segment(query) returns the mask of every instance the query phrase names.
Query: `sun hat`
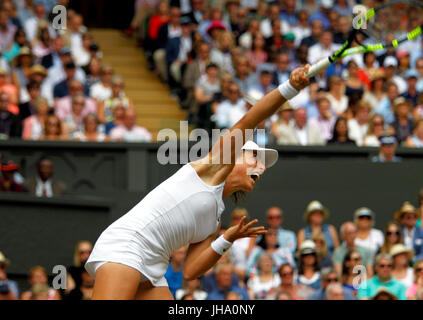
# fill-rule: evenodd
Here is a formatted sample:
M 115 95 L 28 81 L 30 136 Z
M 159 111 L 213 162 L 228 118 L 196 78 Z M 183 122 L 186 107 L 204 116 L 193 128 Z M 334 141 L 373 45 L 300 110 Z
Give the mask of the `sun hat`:
M 388 67 L 392 66 L 396 67 L 398 66 L 398 62 L 396 58 L 392 56 L 389 56 L 385 58 L 383 65 L 384 67 Z
M 304 214 L 304 219 L 307 223 L 308 222 L 310 213 L 314 212 L 315 211 L 320 211 L 323 213 L 324 219 L 327 219 L 329 217 L 329 213 L 328 209 L 323 206 L 319 201 L 315 200 L 309 203 Z
M 374 218 L 374 212 L 370 209 L 366 207 L 360 207 L 362 208 L 358 208 L 354 213 L 354 218 L 356 219 L 363 216 L 370 216 L 373 220 Z
M 7 267 L 10 263 L 10 260 L 6 258 L 4 254 L 2 254 L 4 253 L 0 251 L 0 263 L 4 263 Z
M 244 97 L 244 100 L 248 103 L 253 106 L 261 99 L 262 99 L 264 95 L 261 91 L 254 89 L 250 89 Z
M 271 167 L 277 162 L 278 158 L 278 152 L 277 150 L 259 147 L 256 143 L 250 140 L 246 142 L 242 148 L 242 150 L 256 150 L 258 151 L 258 155 L 257 155 L 260 159 L 264 159 L 264 162 L 266 169 Z
M 414 255 L 414 251 L 408 248 L 404 245 L 400 243 L 393 245 L 389 253 L 390 253 L 391 256 L 394 257 L 399 254 L 405 253 L 408 255 L 408 259 L 411 261 L 413 259 Z
M 402 206 L 399 210 L 395 211 L 394 215 L 394 219 L 399 222 L 401 218 L 404 213 L 413 213 L 417 216 L 416 208 L 411 204 L 407 201 L 405 202 L 404 202 Z
M 300 256 L 303 255 L 315 253 L 317 252 L 315 243 L 311 240 L 306 240 L 301 244 L 299 254 Z
M 45 77 L 47 77 L 47 70 L 41 65 L 35 65 L 31 67 L 29 73 L 29 77 L 30 77 L 35 74 L 40 74 L 44 76 Z
M 292 111 L 294 110 L 292 106 L 289 102 L 290 101 L 286 101 L 281 107 L 279 111 L 285 111 L 289 110 Z

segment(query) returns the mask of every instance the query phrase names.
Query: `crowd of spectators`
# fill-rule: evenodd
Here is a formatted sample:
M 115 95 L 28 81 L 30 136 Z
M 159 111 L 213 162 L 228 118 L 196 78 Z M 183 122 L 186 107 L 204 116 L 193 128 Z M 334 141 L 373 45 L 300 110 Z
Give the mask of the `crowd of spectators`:
M 286 80 L 293 69 L 329 56 L 345 42 L 352 25 L 353 6 L 360 3 L 372 8 L 381 1 L 331 0 L 281 0 L 277 1 L 253 0 L 170 0 L 137 0 L 136 12 L 130 28 L 124 32 L 130 36 L 135 33 L 150 63 L 150 67 L 169 87 L 170 92 L 187 112 L 187 117 L 191 125 L 209 130 L 216 128 L 229 128 L 239 120 L 257 100 Z M 288 103 L 279 113 L 268 119 L 260 127 L 265 130 L 261 143 L 287 145 L 334 145 L 344 144 L 373 147 L 381 144 L 379 139 L 382 134 L 393 136 L 397 145 L 419 148 L 423 147 L 423 71 L 422 36 L 396 48 L 345 57 L 313 78 L 309 87 Z M 414 21 L 409 21 L 410 28 Z
M 84 23 L 83 16 L 71 9 L 67 9 L 66 29 L 55 29 L 51 22 L 54 17 L 52 10 L 55 5 L 68 6 L 70 0 L 0 0 L 0 48 L 1 52 L 0 63 L 0 139 L 19 138 L 26 140 L 67 140 L 100 142 L 105 141 L 150 142 L 153 138 L 148 130 L 136 125 L 135 107 L 131 99 L 125 94 L 124 79 L 114 72 L 114 67 L 102 60 L 102 52 Z
M 409 202 L 404 202 L 393 214 L 392 219 L 382 231 L 375 227 L 376 213 L 369 208 L 363 207 L 356 209 L 350 220 L 342 223 L 338 231 L 334 226 L 328 223 L 330 212 L 320 201 L 313 201 L 308 204 L 304 213 L 304 227 L 296 232 L 284 228 L 284 213 L 280 207 L 271 207 L 266 212 L 266 226 L 268 231 L 264 236 L 236 240 L 228 252 L 223 255 L 216 265 L 199 278 L 192 280 L 184 280 L 182 271 L 187 252 L 187 246 L 182 247 L 171 254 L 170 262 L 165 276 L 172 294 L 177 300 L 357 300 L 369 299 L 374 300 L 423 300 L 423 188 L 418 192 L 418 206 L 414 206 Z M 79 241 L 75 247 L 73 265 L 67 268 L 66 289 L 50 288 L 46 269 L 41 266 L 33 266 L 28 273 L 27 291 L 21 291 L 16 282 L 8 279 L 7 268 L 10 262 L 2 251 L 0 254 L 0 299 L 46 300 L 63 299 L 78 300 L 91 298 L 94 281 L 86 271 L 84 265 L 92 251 L 92 244 L 88 241 Z M 246 209 L 238 207 L 233 210 L 230 221 L 231 226 L 237 225 L 243 216 L 250 217 Z M 226 227 L 222 226 L 221 234 L 225 233 Z

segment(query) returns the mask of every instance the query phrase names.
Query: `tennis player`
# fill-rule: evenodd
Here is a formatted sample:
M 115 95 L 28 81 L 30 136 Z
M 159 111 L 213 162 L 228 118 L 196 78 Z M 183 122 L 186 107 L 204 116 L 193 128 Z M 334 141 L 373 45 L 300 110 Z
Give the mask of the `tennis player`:
M 253 226 L 259 221 L 255 220 L 247 222 L 244 216 L 238 225 L 231 227 L 219 238 L 220 218 L 224 208 L 224 198 L 253 190 L 256 180 L 277 161 L 278 154 L 276 150 L 261 148 L 249 140 L 253 129 L 261 122 L 275 113 L 283 103 L 292 98 L 310 83 L 306 74 L 310 65 L 292 71 L 289 79 L 264 97 L 247 112 L 245 116 L 220 138 L 207 156 L 199 160 L 185 165 L 169 178 L 154 189 L 126 214 L 109 226 L 99 237 L 85 266 L 86 270 L 96 279 L 92 299 L 117 299 L 121 300 L 144 299 L 173 299 L 164 276 L 167 269 L 171 253 L 183 246 L 189 244 L 186 260 L 183 269 L 184 278 L 188 280 L 197 278 L 212 267 L 229 248 L 235 240 L 246 237 L 254 237 L 266 233 L 264 227 Z M 239 137 L 242 143 L 239 147 Z

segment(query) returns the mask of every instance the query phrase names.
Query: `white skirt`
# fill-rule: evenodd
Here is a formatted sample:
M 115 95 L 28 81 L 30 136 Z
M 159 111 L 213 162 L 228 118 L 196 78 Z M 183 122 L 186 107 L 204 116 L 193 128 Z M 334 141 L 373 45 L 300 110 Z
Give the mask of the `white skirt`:
M 90 275 L 95 279 L 95 274 L 98 268 L 108 262 L 123 264 L 140 272 L 142 276 L 141 282 L 150 281 L 154 287 L 168 287 L 167 279 L 164 276 L 168 268 L 169 260 L 160 255 L 151 251 L 150 246 L 144 238 L 134 231 L 112 225 L 102 233 L 97 241 L 87 262 L 84 267 Z

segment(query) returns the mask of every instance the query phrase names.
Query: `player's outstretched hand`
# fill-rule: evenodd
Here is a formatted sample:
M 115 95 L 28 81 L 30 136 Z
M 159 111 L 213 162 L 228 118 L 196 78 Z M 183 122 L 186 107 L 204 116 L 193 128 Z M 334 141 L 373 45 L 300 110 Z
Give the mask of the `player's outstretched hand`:
M 309 63 L 306 66 L 293 70 L 290 75 L 290 83 L 293 87 L 299 91 L 307 87 L 310 83 L 309 79 L 306 75 L 310 67 Z
M 228 241 L 233 242 L 238 239 L 248 237 L 256 237 L 263 234 L 267 233 L 267 231 L 263 226 L 257 227 L 251 227 L 259 221 L 256 219 L 248 223 L 246 221 L 246 217 L 244 216 L 237 225 L 233 226 L 226 230 L 224 234 L 224 238 Z

